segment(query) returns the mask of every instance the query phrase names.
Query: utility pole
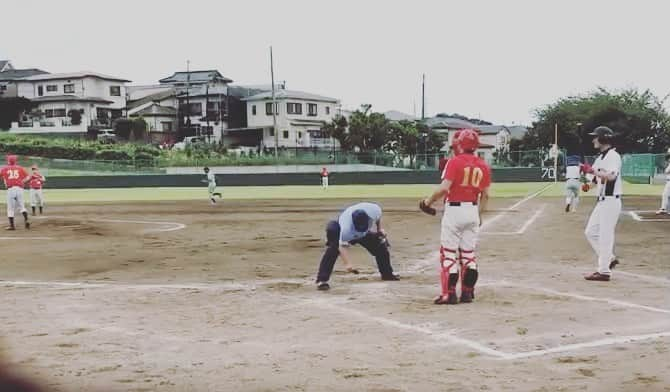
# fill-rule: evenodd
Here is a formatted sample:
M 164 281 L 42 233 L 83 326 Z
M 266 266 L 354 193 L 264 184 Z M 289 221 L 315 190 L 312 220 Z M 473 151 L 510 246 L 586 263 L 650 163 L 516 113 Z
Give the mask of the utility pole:
M 270 46 L 270 67 L 271 75 L 272 97 L 272 105 L 273 125 L 275 148 L 275 159 L 278 159 L 278 143 L 279 139 L 278 137 L 276 113 L 277 111 L 275 91 L 274 73 L 273 62 L 273 55 L 272 46 Z
M 423 74 L 422 77 L 422 102 L 421 115 L 421 119 L 424 120 L 425 118 L 425 74 Z
M 187 75 L 186 96 L 186 111 L 187 119 L 184 124 L 188 127 L 188 128 L 190 132 L 191 124 L 191 119 L 190 121 L 191 114 L 190 99 L 189 95 L 190 83 L 190 60 L 187 60 Z

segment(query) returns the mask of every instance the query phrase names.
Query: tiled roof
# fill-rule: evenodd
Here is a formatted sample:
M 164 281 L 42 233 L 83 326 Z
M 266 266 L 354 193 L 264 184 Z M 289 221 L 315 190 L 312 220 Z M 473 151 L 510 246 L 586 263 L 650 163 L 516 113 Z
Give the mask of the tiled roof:
M 86 71 L 81 71 L 79 72 L 67 73 L 47 74 L 31 76 L 23 79 L 23 80 L 30 81 L 54 80 L 77 79 L 88 77 L 93 77 L 106 80 L 122 82 L 131 82 L 128 80 L 124 79 L 102 74 L 94 72 Z
M 172 76 L 159 80 L 160 83 L 187 83 L 188 80 L 191 83 L 205 83 L 214 79 L 218 79 L 223 81 L 225 83 L 232 83 L 233 80 L 225 77 L 216 70 L 204 70 L 200 71 L 189 71 L 175 72 Z
M 42 70 L 36 69 L 14 69 L 12 70 L 8 70 L 0 73 L 0 81 L 7 81 L 21 79 L 37 75 L 48 74 L 48 72 Z
M 155 104 L 152 105 L 130 115 L 133 117 L 137 117 L 141 116 L 145 117 L 160 116 L 172 116 L 172 117 L 176 115 L 176 109 L 171 107 L 162 106 Z
M 337 103 L 339 99 L 327 97 L 305 92 L 292 90 L 275 90 L 275 99 L 297 99 L 311 101 L 317 101 L 330 102 Z M 272 91 L 258 94 L 243 99 L 241 100 L 247 101 L 270 100 L 272 99 Z
M 83 97 L 72 95 L 55 95 L 53 96 L 45 96 L 32 99 L 30 101 L 39 102 L 84 102 L 107 103 L 112 104 L 114 102 L 97 97 Z

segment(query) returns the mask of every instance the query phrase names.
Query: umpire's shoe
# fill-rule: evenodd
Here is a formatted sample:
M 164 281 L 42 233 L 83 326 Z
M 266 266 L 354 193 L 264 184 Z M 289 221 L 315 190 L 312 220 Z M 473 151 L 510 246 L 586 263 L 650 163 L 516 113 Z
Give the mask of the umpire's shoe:
M 330 289 L 330 286 L 328 282 L 317 282 L 317 290 L 322 291 L 326 291 Z
M 595 272 L 590 275 L 583 277 L 587 280 L 592 281 L 610 281 L 610 275 L 606 274 L 602 274 L 598 272 Z

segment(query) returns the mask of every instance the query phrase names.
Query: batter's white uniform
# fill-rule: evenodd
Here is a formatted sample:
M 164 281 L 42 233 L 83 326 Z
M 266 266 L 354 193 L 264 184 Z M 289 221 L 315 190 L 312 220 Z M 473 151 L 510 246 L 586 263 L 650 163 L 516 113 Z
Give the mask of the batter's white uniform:
M 662 195 L 661 210 L 666 211 L 667 211 L 669 201 L 670 197 L 670 165 L 669 163 L 665 170 L 666 178 L 666 184 Z
M 622 187 L 621 170 L 622 164 L 621 157 L 613 147 L 599 156 L 592 166 L 594 171 L 602 169 L 608 173 L 616 174 L 615 180 L 606 182 L 597 178 L 597 202 L 586 226 L 585 235 L 598 257 L 598 273 L 608 276 L 611 272 L 609 266 L 613 256 L 616 226 L 622 209 Z
M 579 180 L 580 176 L 580 166 L 568 166 L 566 169 L 566 204 L 573 205 L 576 209 L 579 199 L 580 186 L 581 184 Z
M 20 209 L 21 214 L 27 212 L 24 203 L 24 189 L 20 187 L 16 186 L 8 189 L 7 192 L 7 218 L 14 218 L 16 209 Z

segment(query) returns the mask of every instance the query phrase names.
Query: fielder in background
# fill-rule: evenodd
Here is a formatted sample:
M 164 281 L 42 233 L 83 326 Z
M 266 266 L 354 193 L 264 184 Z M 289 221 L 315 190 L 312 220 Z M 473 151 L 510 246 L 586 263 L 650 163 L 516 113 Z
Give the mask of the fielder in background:
M 7 155 L 6 159 L 7 165 L 0 169 L 0 176 L 2 176 L 7 192 L 7 215 L 9 222 L 9 226 L 6 230 L 15 230 L 15 225 L 14 221 L 15 211 L 19 209 L 24 218 L 25 229 L 30 229 L 27 211 L 24 204 L 23 194 L 25 185 L 29 180 L 29 176 L 24 168 L 17 164 L 17 156 L 13 155 Z
M 323 189 L 327 189 L 329 185 L 329 173 L 326 167 L 323 167 L 320 173 L 322 187 Z
M 210 201 L 212 205 L 216 204 L 215 196 L 218 196 L 221 200 L 222 194 L 216 191 L 216 187 L 217 187 L 215 175 L 208 167 L 204 167 L 204 172 L 206 176 L 206 180 L 202 181 L 208 184 L 208 192 Z
M 441 227 L 440 267 L 441 293 L 434 301 L 435 304 L 458 304 L 456 288 L 460 276 L 461 282 L 461 291 L 460 302 L 465 303 L 472 302 L 475 296 L 474 290 L 478 277 L 478 272 L 475 254 L 481 222 L 481 213 L 486 209 L 489 197 L 489 188 L 491 181 L 491 171 L 486 162 L 474 154 L 480 144 L 477 130 L 463 129 L 456 141 L 456 156 L 449 161 L 444 171 L 442 183 L 430 197 L 420 202 L 420 209 L 431 215 L 436 215 L 436 210 L 430 206 L 440 199 L 444 199 L 445 204 Z
M 593 136 L 593 146 L 601 152 L 592 166 L 589 174 L 593 177 L 592 181 L 596 184 L 597 200 L 596 205 L 590 217 L 585 230 L 585 234 L 596 254 L 598 259 L 598 271 L 584 277 L 587 281 L 610 281 L 611 269 L 615 264 L 616 259 L 614 255 L 615 231 L 622 208 L 622 202 L 621 198 L 623 193 L 621 174 L 622 161 L 620 155 L 612 146 L 612 141 L 615 133 L 609 128 L 604 126 L 599 126 L 589 135 Z
M 663 191 L 662 195 L 661 208 L 655 213 L 658 215 L 668 215 L 668 205 L 670 201 L 670 149 L 665 157 L 667 166 L 664 172 L 666 176 L 666 184 Z
M 326 228 L 326 249 L 321 260 L 316 281 L 318 290 L 327 290 L 331 287 L 328 282 L 332 273 L 337 257 L 341 256 L 348 272 L 357 274 L 358 272 L 351 264 L 348 248 L 352 245 L 361 244 L 369 253 L 375 257 L 382 281 L 396 281 L 400 278 L 394 273 L 390 261 L 390 255 L 386 234 L 381 225 L 382 211 L 381 207 L 374 203 L 363 202 L 348 207 L 340 214 L 337 220 L 330 221 Z
M 39 212 L 42 216 L 44 205 L 43 190 L 43 185 L 46 180 L 44 176 L 39 172 L 37 165 L 32 165 L 31 169 L 31 173 L 29 181 L 30 189 L 30 200 L 33 217 L 36 215 L 36 208 L 39 207 Z

